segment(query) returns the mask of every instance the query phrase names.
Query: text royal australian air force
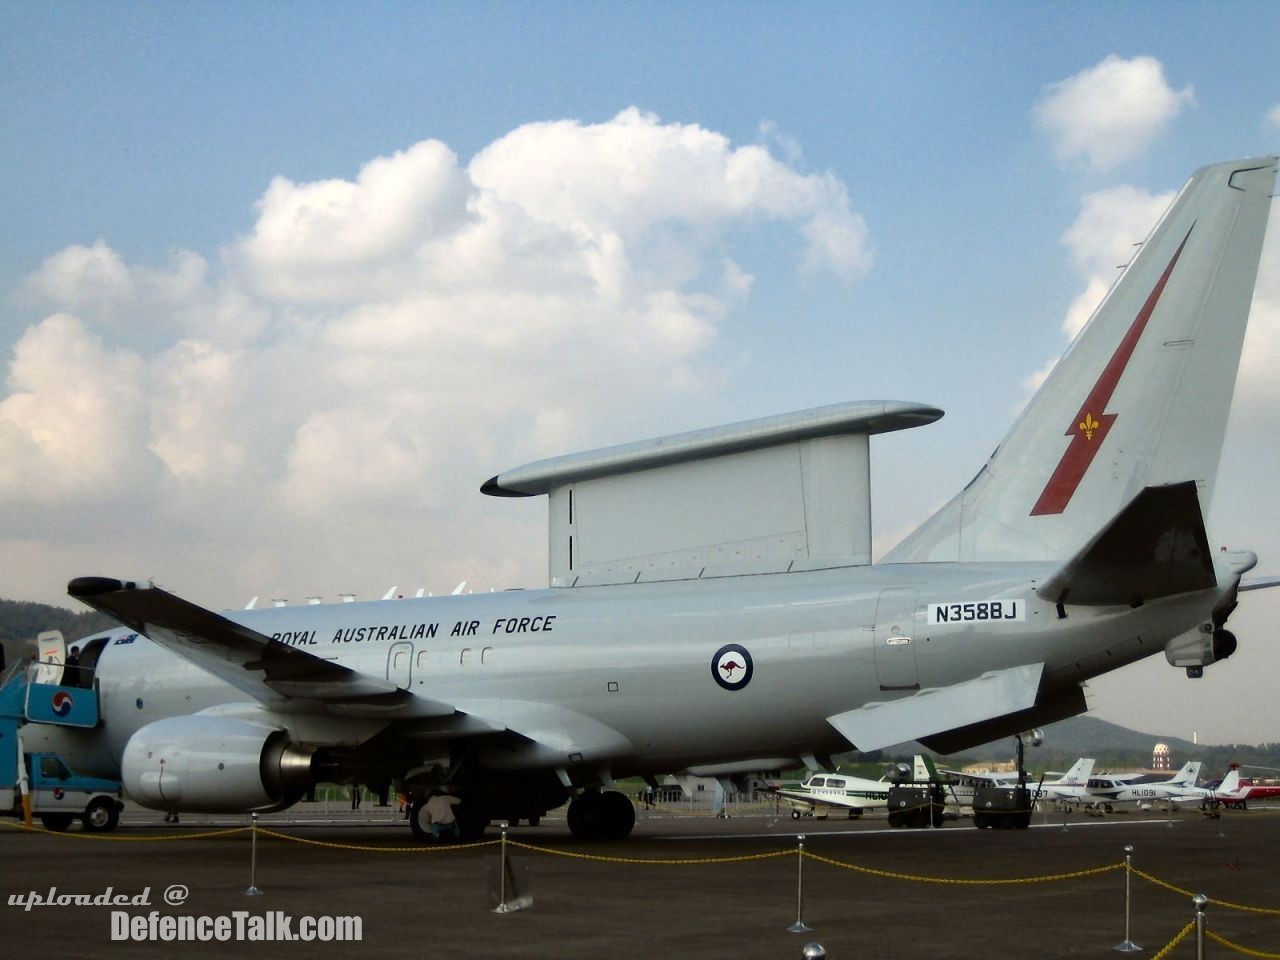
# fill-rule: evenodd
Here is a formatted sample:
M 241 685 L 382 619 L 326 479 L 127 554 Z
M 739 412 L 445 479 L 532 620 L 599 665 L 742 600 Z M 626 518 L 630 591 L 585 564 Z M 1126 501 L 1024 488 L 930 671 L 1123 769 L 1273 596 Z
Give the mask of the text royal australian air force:
M 498 617 L 491 621 L 473 620 L 456 620 L 447 628 L 447 621 L 366 625 L 343 627 L 332 630 L 304 630 L 274 632 L 270 638 L 291 646 L 318 645 L 325 641 L 333 644 L 415 640 L 442 637 L 471 637 L 550 632 L 554 630 L 556 615 L 536 615 L 538 616 Z

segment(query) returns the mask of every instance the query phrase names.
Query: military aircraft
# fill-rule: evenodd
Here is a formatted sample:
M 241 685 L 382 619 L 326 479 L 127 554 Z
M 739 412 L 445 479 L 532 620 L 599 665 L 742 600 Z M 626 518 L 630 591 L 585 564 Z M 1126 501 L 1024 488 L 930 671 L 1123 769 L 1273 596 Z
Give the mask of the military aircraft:
M 431 790 L 456 794 L 465 836 L 476 836 L 490 820 L 538 816 L 568 800 L 569 829 L 581 838 L 624 838 L 636 814 L 615 779 L 687 770 L 717 777 L 792 766 L 827 767 L 833 751 L 871 751 L 914 739 L 943 754 L 1086 711 L 1085 680 L 1157 653 L 1193 677 L 1236 649 L 1226 625 L 1253 552 L 1212 550 L 1205 527 L 1276 175 L 1276 157 L 1208 165 L 1193 175 L 1005 438 L 967 486 L 878 563 L 871 563 L 869 437 L 932 423 L 943 413 L 927 403 L 884 401 L 846 403 L 545 460 L 499 473 L 480 488 L 489 496 L 548 496 L 550 587 L 490 594 L 212 612 L 146 581 L 92 576 L 70 581 L 70 595 L 128 625 L 81 645 L 103 695 L 103 721 L 76 754 L 116 769 L 134 802 L 166 811 L 251 811 L 287 807 L 319 781 L 393 785 L 415 796 L 410 824 L 422 836 L 421 810 Z

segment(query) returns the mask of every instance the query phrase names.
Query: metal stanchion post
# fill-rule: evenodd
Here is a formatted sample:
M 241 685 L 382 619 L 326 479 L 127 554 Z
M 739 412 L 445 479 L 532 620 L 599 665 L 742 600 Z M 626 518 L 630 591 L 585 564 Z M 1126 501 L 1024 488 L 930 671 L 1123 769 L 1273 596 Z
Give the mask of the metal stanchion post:
M 1205 911 L 1210 898 L 1203 894 L 1197 894 L 1193 899 L 1193 904 L 1195 911 L 1196 935 L 1196 954 L 1197 960 L 1204 960 L 1205 922 Z
M 499 913 L 507 913 L 512 911 L 506 902 L 507 849 L 507 842 L 508 822 L 503 822 L 501 832 L 500 861 L 500 891 L 499 902 L 492 912 Z
M 801 955 L 806 960 L 825 960 L 827 954 L 824 947 L 820 944 L 815 942 L 806 944 Z
M 251 826 L 251 874 L 249 887 L 244 891 L 244 895 L 249 896 L 263 896 L 263 892 L 256 884 L 256 861 L 257 827 L 258 815 L 256 812 L 251 814 L 252 819 Z
M 804 843 L 805 836 L 802 834 L 797 836 L 797 914 L 796 921 L 786 929 L 790 932 L 797 933 L 810 932 L 814 929 L 802 920 L 803 898 L 803 877 Z
M 1143 949 L 1133 942 L 1130 935 L 1131 931 L 1131 897 L 1132 855 L 1134 848 L 1131 844 L 1124 847 L 1125 855 L 1125 939 L 1113 949 L 1119 952 L 1138 952 Z
M 1167 828 L 1173 828 L 1174 825 L 1172 816 L 1173 810 L 1173 800 L 1170 798 L 1167 802 Z

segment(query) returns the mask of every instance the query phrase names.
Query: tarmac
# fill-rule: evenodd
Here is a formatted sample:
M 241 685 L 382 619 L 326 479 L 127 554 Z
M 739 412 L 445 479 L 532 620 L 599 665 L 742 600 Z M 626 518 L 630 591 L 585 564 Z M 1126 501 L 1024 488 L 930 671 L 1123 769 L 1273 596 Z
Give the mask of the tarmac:
M 313 807 L 261 818 L 255 846 L 247 818 L 183 818 L 181 825 L 163 825 L 160 814 L 129 813 L 113 834 L 23 832 L 14 820 L 0 825 L 0 928 L 14 957 L 208 956 L 394 958 L 579 958 L 622 957 L 801 958 L 807 944 L 819 943 L 830 958 L 1109 958 L 1125 936 L 1125 845 L 1133 846 L 1131 940 L 1153 957 L 1194 919 L 1193 892 L 1209 895 L 1205 927 L 1235 945 L 1273 955 L 1280 953 L 1280 810 L 1227 811 L 1216 821 L 1197 812 L 1116 814 L 1105 818 L 1039 812 L 1027 831 L 977 830 L 965 818 L 932 830 L 894 830 L 879 816 L 796 820 L 764 810 L 729 818 L 642 811 L 629 841 L 587 844 L 573 840 L 562 817 L 508 830 L 506 889 L 501 881 L 501 830 L 492 828 L 485 844 L 435 847 L 416 843 L 394 810 L 326 812 Z M 153 911 L 157 933 L 165 916 L 228 917 L 224 925 L 268 923 L 247 918 L 285 915 L 299 934 L 303 917 L 360 917 L 359 942 L 121 942 L 113 940 L 113 923 L 145 928 Z M 48 900 L 110 896 L 147 900 L 147 904 L 25 906 L 33 892 Z M 1193 932 L 1168 956 L 1196 957 Z M 1211 939 L 1206 956 L 1239 955 Z M 789 932 L 799 916 L 811 932 Z M 245 895 L 252 877 L 262 896 Z

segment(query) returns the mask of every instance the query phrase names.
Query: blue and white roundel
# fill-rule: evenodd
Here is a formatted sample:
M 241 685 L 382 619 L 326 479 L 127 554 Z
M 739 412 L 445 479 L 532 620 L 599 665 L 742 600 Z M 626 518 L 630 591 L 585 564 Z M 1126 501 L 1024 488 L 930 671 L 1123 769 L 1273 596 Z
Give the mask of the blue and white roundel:
M 729 644 L 720 648 L 712 658 L 711 671 L 716 682 L 724 689 L 734 691 L 744 688 L 751 679 L 753 672 L 753 661 L 746 648 L 738 644 Z
M 59 691 L 53 695 L 51 702 L 51 707 L 55 715 L 59 717 L 65 717 L 69 715 L 74 705 L 73 697 L 64 691 Z

